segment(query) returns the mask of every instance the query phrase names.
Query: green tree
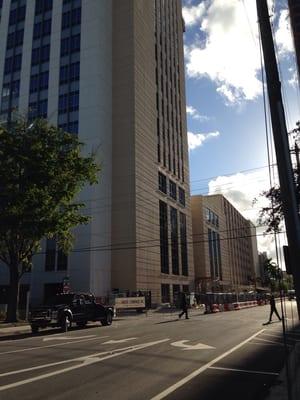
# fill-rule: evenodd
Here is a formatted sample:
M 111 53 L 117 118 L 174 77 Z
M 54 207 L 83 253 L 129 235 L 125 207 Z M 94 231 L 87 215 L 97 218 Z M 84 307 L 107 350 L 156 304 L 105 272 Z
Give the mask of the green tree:
M 272 186 L 269 190 L 262 192 L 262 196 L 266 197 L 269 201 L 269 205 L 261 209 L 259 215 L 259 224 L 263 226 L 267 226 L 266 233 L 275 232 L 280 232 L 280 223 L 284 220 L 283 211 L 283 207 L 281 193 L 279 186 Z M 296 128 L 289 133 L 291 140 L 293 143 L 294 151 L 296 154 L 296 164 L 294 168 L 294 179 L 296 187 L 296 194 L 299 205 L 300 203 L 300 164 L 298 151 L 299 147 L 298 144 L 300 140 L 300 120 L 296 124 Z
M 267 258 L 264 262 L 263 266 L 265 274 L 267 278 L 267 281 L 270 286 L 272 292 L 278 290 L 279 288 L 279 283 L 282 277 L 282 274 L 280 269 L 276 263 L 272 261 L 272 258 Z
M 0 127 L 0 259 L 8 267 L 10 275 L 8 308 L 6 322 L 13 322 L 17 320 L 17 309 L 20 277 L 32 268 L 32 256 L 40 249 L 40 243 L 43 238 L 55 238 L 61 250 L 66 253 L 72 248 L 73 236 L 71 231 L 76 225 L 88 223 L 89 217 L 80 214 L 80 209 L 85 205 L 74 201 L 75 197 L 85 184 L 93 184 L 97 182 L 97 174 L 99 170 L 93 155 L 84 157 L 81 153 L 83 144 L 79 142 L 76 136 L 48 124 L 46 120 L 38 119 L 31 123 L 23 119 Z

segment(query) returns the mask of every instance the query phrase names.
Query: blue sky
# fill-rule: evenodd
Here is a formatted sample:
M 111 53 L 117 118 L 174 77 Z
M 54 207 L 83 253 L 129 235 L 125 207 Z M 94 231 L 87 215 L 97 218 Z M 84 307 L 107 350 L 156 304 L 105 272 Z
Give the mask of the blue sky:
M 263 199 L 253 207 L 251 202 L 263 189 L 268 188 L 269 182 L 268 169 L 262 167 L 268 165 L 264 116 L 256 7 L 254 0 L 183 0 L 183 15 L 186 23 L 185 42 L 186 87 L 190 164 L 191 194 L 223 193 L 244 215 L 255 223 L 259 207 L 263 204 Z M 284 95 L 288 129 L 292 129 L 299 118 L 300 100 L 294 52 L 290 31 L 286 0 L 270 0 L 269 4 L 276 44 Z M 259 249 L 273 253 L 271 237 L 259 238 Z

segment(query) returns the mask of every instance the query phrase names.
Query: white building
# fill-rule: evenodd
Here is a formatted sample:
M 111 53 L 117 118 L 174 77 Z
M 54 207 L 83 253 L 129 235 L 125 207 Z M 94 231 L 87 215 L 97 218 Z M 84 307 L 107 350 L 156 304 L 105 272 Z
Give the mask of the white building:
M 74 249 L 66 259 L 57 250 L 53 241 L 44 242 L 42 253 L 34 258 L 34 269 L 22 282 L 30 287 L 32 302 L 36 302 L 56 292 L 64 277 L 68 276 L 72 289 L 92 292 L 99 296 L 107 295 L 112 289 L 125 290 L 151 290 L 153 302 L 166 301 L 178 290 L 188 290 L 194 278 L 192 248 L 189 244 L 191 233 L 188 157 L 186 127 L 181 0 L 4 0 L 0 5 L 1 12 L 0 29 L 0 113 L 3 120 L 12 117 L 14 108 L 23 113 L 29 112 L 32 117 L 41 116 L 75 134 L 86 144 L 85 153 L 96 151 L 98 161 L 101 165 L 100 184 L 84 189 L 79 200 L 86 204 L 85 213 L 91 216 L 91 223 L 76 230 Z M 4 266 L 0 271 L 0 284 L 4 289 L 9 281 Z

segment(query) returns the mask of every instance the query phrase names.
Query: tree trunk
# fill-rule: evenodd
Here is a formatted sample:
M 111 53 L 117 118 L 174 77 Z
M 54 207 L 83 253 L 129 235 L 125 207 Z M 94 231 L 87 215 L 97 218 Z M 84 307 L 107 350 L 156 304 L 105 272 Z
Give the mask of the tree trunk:
M 19 298 L 19 281 L 18 266 L 16 265 L 10 265 L 10 282 L 8 298 L 8 304 L 7 309 L 6 322 L 17 322 L 18 296 Z

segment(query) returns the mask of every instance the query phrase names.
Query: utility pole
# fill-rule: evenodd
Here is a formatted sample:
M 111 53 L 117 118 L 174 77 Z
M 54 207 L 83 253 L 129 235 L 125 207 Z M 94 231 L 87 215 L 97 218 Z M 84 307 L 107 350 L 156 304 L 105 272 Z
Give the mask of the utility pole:
M 297 299 L 298 317 L 300 320 L 300 223 L 294 178 L 292 166 L 284 111 L 281 92 L 281 86 L 278 71 L 271 28 L 270 23 L 267 2 L 266 0 L 256 0 L 257 11 L 263 51 L 268 93 L 274 141 L 277 161 L 279 178 L 283 207 L 284 217 L 291 261 Z

